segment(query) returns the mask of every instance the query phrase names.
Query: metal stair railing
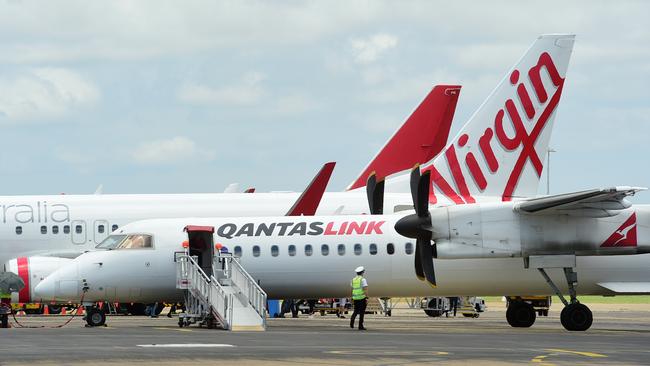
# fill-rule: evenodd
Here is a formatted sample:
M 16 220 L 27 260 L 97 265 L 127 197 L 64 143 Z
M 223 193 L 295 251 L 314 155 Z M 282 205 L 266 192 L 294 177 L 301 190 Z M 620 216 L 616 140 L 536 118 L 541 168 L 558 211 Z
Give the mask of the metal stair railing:
M 267 295 L 254 279 L 241 265 L 237 259 L 230 254 L 221 254 L 222 258 L 228 259 L 231 265 L 229 268 L 232 282 L 240 289 L 243 295 L 247 298 L 248 302 L 260 316 L 262 318 L 264 326 L 266 326 L 266 309 Z
M 192 307 L 196 306 L 198 309 L 188 309 L 190 313 L 201 313 L 205 312 L 203 308 L 208 311 L 212 311 L 225 329 L 230 329 L 232 306 L 232 300 L 214 277 L 209 278 L 194 259 L 187 255 L 180 255 L 176 257 L 177 266 L 177 288 L 186 290 L 196 299 L 191 299 L 190 303 Z

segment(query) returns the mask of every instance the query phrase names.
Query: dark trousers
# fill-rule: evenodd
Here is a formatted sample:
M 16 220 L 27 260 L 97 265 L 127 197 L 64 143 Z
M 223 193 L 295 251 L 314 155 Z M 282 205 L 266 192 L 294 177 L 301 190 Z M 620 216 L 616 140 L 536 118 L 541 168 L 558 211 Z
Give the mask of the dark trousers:
M 367 298 L 360 300 L 353 300 L 354 307 L 354 311 L 351 317 L 350 323 L 351 327 L 354 327 L 354 323 L 357 315 L 359 315 L 359 328 L 363 328 L 364 317 L 367 304 Z

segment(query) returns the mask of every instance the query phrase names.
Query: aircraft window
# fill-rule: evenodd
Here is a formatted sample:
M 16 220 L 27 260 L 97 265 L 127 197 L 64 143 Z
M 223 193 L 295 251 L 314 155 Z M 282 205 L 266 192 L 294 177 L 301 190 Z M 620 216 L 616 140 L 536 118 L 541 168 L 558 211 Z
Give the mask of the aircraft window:
M 289 257 L 290 256 L 295 256 L 296 254 L 296 249 L 295 245 L 289 245 L 288 250 Z
M 118 229 L 118 225 L 117 224 L 113 224 L 111 228 L 111 231 L 114 231 Z
M 271 248 L 271 253 L 273 257 L 277 257 L 279 254 L 279 249 L 277 245 L 273 245 Z
M 130 235 L 110 235 L 95 248 L 102 249 L 134 249 L 153 248 L 151 235 L 141 234 L 134 234 Z
M 240 257 L 242 256 L 242 248 L 239 246 L 235 246 L 234 248 L 234 252 L 235 256 Z
M 345 255 L 345 250 L 346 252 L 345 248 L 346 249 L 344 244 L 339 244 L 337 250 L 338 250 L 338 254 L 342 256 Z
M 313 252 L 313 248 L 312 245 L 307 244 L 306 246 L 305 244 L 305 256 L 311 256 Z
M 259 257 L 260 253 L 260 247 L 256 245 L 254 246 L 253 246 L 252 250 L 254 258 L 255 257 Z
M 98 228 L 98 233 L 104 233 L 105 229 L 104 225 L 98 225 L 97 230 Z
M 41 232 L 41 234 L 47 234 L 47 226 L 41 226 L 40 230 Z
M 21 235 L 23 230 L 22 227 L 23 226 L 16 226 L 15 231 L 17 235 Z
M 65 225 L 63 228 L 63 232 L 66 234 L 69 234 L 70 232 L 70 227 L 69 225 Z
M 387 252 L 389 255 L 393 255 L 395 251 L 394 244 L 392 243 L 388 243 L 387 246 Z
M 329 246 L 327 244 L 323 244 L 321 247 L 321 253 L 323 256 L 327 256 L 329 253 Z
M 59 232 L 59 227 L 57 225 L 53 225 L 55 226 L 52 226 L 52 233 L 54 234 L 58 234 Z
M 75 227 L 75 231 L 77 234 L 81 234 L 83 229 L 81 225 L 76 225 Z
M 405 244 L 405 252 L 408 256 L 409 255 L 413 254 L 413 244 L 410 242 L 409 242 Z
M 371 245 L 370 243 L 369 251 L 371 255 L 376 255 L 377 253 L 377 245 L 373 243 Z
M 361 255 L 362 253 L 362 245 L 357 243 L 357 244 L 354 245 L 354 254 L 357 255 Z

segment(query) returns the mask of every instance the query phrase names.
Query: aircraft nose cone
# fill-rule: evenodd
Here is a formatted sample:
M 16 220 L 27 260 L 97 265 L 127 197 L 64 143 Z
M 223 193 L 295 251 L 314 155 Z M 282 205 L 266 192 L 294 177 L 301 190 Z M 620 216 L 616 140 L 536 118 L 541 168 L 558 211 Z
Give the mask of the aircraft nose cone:
M 79 280 L 76 279 L 76 275 L 71 277 L 72 273 L 68 269 L 64 268 L 56 271 L 41 281 L 34 289 L 34 297 L 40 299 L 44 302 L 53 301 L 71 301 L 78 300 L 81 292 Z
M 55 300 L 56 294 L 56 287 L 57 279 L 53 278 L 53 275 L 49 275 L 38 284 L 34 289 L 34 296 L 36 299 L 40 299 L 44 301 Z

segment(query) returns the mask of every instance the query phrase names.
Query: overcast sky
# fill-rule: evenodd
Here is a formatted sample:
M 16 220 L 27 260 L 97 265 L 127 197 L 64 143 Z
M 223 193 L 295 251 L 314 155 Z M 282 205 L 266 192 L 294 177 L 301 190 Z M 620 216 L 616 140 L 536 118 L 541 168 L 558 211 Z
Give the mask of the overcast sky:
M 261 190 L 302 190 L 325 161 L 338 161 L 329 190 L 342 190 L 362 169 L 435 84 L 459 84 L 463 86 L 452 130 L 453 135 L 540 33 L 577 33 L 576 42 L 552 138 L 551 193 L 613 185 L 650 186 L 650 27 L 648 2 L 547 1 L 541 2 L 327 1 L 317 2 L 295 1 L 40 1 L 0 0 L 0 126 L 3 135 L 0 167 L 3 174 L 1 194 L 91 193 L 102 183 L 105 193 L 151 193 L 220 192 L 232 181 Z M 650 202 L 650 191 L 635 197 L 634 202 Z

